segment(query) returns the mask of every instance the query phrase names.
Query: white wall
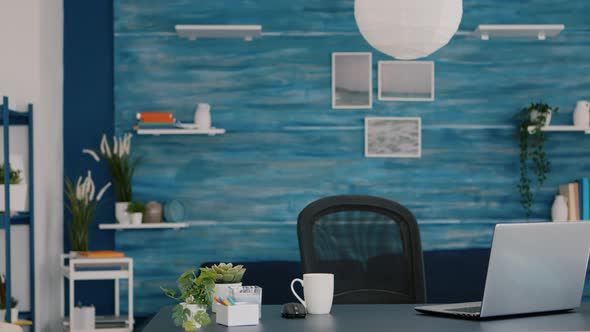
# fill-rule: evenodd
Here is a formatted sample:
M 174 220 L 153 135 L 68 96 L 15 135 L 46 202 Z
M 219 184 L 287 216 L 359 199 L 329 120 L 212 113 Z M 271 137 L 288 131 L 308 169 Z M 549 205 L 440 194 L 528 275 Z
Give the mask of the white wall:
M 37 331 L 58 331 L 61 324 L 59 302 L 60 295 L 59 258 L 63 250 L 63 85 L 63 0 L 1 0 L 0 6 L 0 94 L 11 97 L 11 107 L 23 111 L 28 103 L 33 103 L 35 110 L 34 128 L 35 188 L 36 233 L 35 240 L 36 272 L 35 279 L 36 293 L 35 322 Z M 11 140 L 15 149 L 22 149 L 27 143 L 25 134 L 15 132 L 16 137 Z M 28 284 L 27 276 L 16 276 L 16 283 Z M 28 257 L 24 255 L 13 260 L 15 264 L 26 262 Z M 15 286 L 18 297 L 23 287 Z M 16 232 L 16 235 L 24 237 L 26 232 Z

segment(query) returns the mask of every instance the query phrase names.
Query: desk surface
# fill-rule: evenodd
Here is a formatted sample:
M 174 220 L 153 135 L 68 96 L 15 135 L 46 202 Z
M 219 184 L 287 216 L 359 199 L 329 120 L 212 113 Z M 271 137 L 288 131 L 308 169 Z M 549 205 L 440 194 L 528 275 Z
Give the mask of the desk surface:
M 257 332 L 262 331 L 283 332 L 316 331 L 327 332 L 336 331 L 340 332 L 365 331 L 385 331 L 389 330 L 406 331 L 475 332 L 479 331 L 492 332 L 497 331 L 508 332 L 541 331 L 590 331 L 590 326 L 590 302 L 572 312 L 540 316 L 524 317 L 485 321 L 481 322 L 430 316 L 417 313 L 413 309 L 414 305 L 334 305 L 330 315 L 308 315 L 306 319 L 292 320 L 287 320 L 280 317 L 281 306 L 263 306 L 263 314 L 259 325 L 255 326 L 228 328 L 215 323 L 215 318 L 212 314 L 213 323 L 199 330 L 203 332 L 222 331 Z M 152 320 L 143 332 L 182 331 L 174 326 L 171 317 L 171 307 L 165 307 Z

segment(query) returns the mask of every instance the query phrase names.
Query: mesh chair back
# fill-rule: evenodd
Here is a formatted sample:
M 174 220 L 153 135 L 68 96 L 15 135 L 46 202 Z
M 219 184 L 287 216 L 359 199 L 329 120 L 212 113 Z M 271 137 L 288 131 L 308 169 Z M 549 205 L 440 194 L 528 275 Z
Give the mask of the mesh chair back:
M 361 303 L 425 303 L 425 288 L 421 245 L 418 227 L 415 218 L 409 210 L 395 202 L 371 196 L 345 195 L 324 198 L 310 204 L 300 214 L 298 220 L 298 235 L 303 269 L 304 273 L 333 273 L 335 277 L 334 303 L 346 304 Z

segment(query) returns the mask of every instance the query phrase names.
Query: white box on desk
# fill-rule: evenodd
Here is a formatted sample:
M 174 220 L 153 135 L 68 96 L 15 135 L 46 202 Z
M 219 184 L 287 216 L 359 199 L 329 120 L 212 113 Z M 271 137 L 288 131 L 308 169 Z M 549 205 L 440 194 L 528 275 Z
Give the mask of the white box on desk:
M 259 321 L 259 304 L 239 303 L 233 306 L 226 306 L 215 303 L 216 309 L 216 323 L 230 327 L 235 326 L 239 326 L 258 325 Z

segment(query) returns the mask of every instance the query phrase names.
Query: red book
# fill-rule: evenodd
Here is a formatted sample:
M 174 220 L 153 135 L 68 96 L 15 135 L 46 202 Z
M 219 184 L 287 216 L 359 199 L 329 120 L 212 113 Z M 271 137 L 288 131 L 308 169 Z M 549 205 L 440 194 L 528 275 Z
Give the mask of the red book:
M 174 123 L 175 119 L 174 118 L 170 112 L 139 112 L 141 113 L 137 113 L 137 119 L 147 123 L 154 123 L 152 122 L 161 123 Z

